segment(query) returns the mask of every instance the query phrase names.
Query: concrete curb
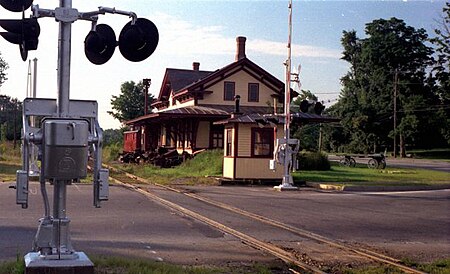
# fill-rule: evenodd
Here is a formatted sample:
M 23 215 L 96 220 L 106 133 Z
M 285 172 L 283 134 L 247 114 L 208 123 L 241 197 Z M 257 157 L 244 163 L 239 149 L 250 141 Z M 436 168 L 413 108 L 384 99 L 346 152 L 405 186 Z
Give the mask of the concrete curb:
M 306 186 L 310 187 L 324 190 L 341 191 L 364 192 L 377 192 L 400 191 L 416 191 L 431 190 L 435 190 L 450 189 L 450 185 L 445 184 L 439 185 L 432 185 L 434 186 L 426 185 L 418 185 L 396 186 L 370 186 L 366 185 L 362 186 L 351 185 L 339 184 L 331 184 L 310 182 L 306 182 Z

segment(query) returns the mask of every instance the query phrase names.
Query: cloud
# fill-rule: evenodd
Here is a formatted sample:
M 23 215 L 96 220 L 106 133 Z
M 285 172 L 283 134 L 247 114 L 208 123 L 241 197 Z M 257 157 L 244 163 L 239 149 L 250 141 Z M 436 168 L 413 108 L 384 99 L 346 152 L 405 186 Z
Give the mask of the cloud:
M 234 52 L 234 38 L 227 38 L 223 35 L 224 27 L 220 26 L 196 26 L 189 22 L 167 14 L 161 13 L 157 13 L 151 18 L 159 28 L 160 35 L 160 39 L 158 47 L 161 53 L 169 55 L 197 55 L 201 54 L 216 55 L 229 54 Z
M 340 58 L 340 54 L 341 54 L 339 50 L 330 49 L 321 47 L 306 45 L 292 44 L 292 56 L 299 57 L 325 58 L 332 58 L 336 59 Z M 250 40 L 248 47 L 249 50 L 264 54 L 268 54 L 284 56 L 287 54 L 287 42 L 279 42 L 263 40 L 257 40 Z
M 223 26 L 196 26 L 189 22 L 164 13 L 156 13 L 152 18 L 159 27 L 161 34 L 159 48 L 162 53 L 170 55 L 196 55 L 200 54 L 215 55 L 234 55 L 236 46 L 235 37 L 226 37 L 223 33 L 225 29 Z M 260 54 L 280 56 L 286 56 L 287 52 L 287 42 L 283 41 L 274 41 L 259 39 L 248 38 L 246 46 L 247 52 Z M 326 48 L 317 46 L 292 44 L 292 57 L 328 58 L 339 59 L 341 54 L 339 50 Z

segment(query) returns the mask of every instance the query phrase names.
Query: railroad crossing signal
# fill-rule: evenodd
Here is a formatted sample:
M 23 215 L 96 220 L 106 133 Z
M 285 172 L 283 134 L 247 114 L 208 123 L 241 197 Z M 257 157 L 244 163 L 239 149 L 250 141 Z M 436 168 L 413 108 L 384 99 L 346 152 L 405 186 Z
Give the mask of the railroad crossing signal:
M 134 62 L 139 62 L 144 60 L 150 56 L 155 50 L 159 41 L 159 36 L 158 29 L 152 21 L 144 18 L 137 18 L 137 19 L 126 24 L 123 28 L 119 36 L 119 41 L 116 41 L 116 36 L 113 29 L 110 26 L 103 24 L 96 25 L 87 35 L 85 41 L 85 52 L 86 56 L 91 63 L 98 65 L 106 63 L 112 56 L 117 45 L 122 55 L 128 60 Z
M 322 115 L 321 114 L 325 108 L 325 106 L 320 102 L 312 101 L 304 99 L 300 104 L 300 108 L 301 112 L 308 113 L 312 109 L 313 112 L 318 115 Z
M 40 31 L 38 18 L 53 17 L 59 24 L 58 55 L 58 95 L 57 100 L 34 98 L 24 101 L 23 126 L 23 169 L 17 171 L 16 184 L 16 202 L 24 208 L 28 207 L 29 179 L 29 149 L 31 145 L 38 145 L 41 164 L 40 180 L 45 212 L 40 222 L 33 246 L 33 251 L 25 255 L 26 269 L 33 269 L 40 273 L 48 268 L 70 268 L 70 273 L 76 267 L 83 267 L 83 273 L 93 273 L 93 264 L 83 252 L 74 252 L 70 239 L 69 220 L 66 215 L 66 187 L 73 182 L 86 177 L 88 154 L 94 159 L 93 175 L 94 197 L 94 206 L 99 207 L 101 201 L 108 200 L 109 190 L 108 183 L 109 173 L 107 169 L 103 169 L 101 164 L 103 131 L 99 126 L 97 103 L 93 101 L 70 100 L 71 24 L 78 20 L 91 21 L 92 27 L 84 42 L 86 56 L 90 62 L 98 65 L 106 63 L 112 56 L 117 45 L 125 58 L 134 62 L 143 61 L 151 55 L 158 45 L 159 35 L 156 26 L 149 20 L 137 17 L 135 13 L 99 6 L 97 11 L 81 12 L 72 7 L 72 0 L 60 1 L 60 6 L 54 9 L 44 9 L 32 4 L 33 0 L 0 0 L 0 5 L 9 11 L 22 12 L 22 19 L 0 19 L 0 26 L 7 32 L 0 32 L 1 36 L 11 43 L 19 45 L 22 59 L 27 60 L 28 50 L 37 50 Z M 125 25 L 117 43 L 113 28 L 104 24 L 97 24 L 98 16 L 107 13 L 125 15 L 131 18 L 131 22 Z M 53 214 L 50 213 L 50 205 L 45 186 L 46 182 L 53 182 Z M 40 127 L 29 124 L 29 117 L 44 116 Z M 28 18 L 24 18 L 25 10 L 31 7 L 32 15 Z

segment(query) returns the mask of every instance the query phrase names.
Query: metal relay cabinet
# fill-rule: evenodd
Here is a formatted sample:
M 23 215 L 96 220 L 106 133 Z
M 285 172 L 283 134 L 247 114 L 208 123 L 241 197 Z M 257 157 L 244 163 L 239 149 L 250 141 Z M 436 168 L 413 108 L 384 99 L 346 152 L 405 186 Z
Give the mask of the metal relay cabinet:
M 71 180 L 81 178 L 85 178 L 87 175 L 88 143 L 89 129 L 89 125 L 86 120 L 64 119 L 49 119 L 44 121 L 43 125 L 44 131 L 43 157 L 44 175 L 46 179 L 63 180 Z

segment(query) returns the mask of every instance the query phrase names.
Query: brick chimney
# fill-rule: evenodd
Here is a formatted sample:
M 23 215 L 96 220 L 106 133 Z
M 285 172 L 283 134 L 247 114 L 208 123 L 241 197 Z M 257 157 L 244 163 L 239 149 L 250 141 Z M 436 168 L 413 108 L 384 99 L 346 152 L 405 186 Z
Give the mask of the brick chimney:
M 192 67 L 193 65 L 193 70 L 195 71 L 199 71 L 200 63 L 198 62 L 193 62 Z
M 246 37 L 240 36 L 239 35 L 236 39 L 237 44 L 236 53 L 235 61 L 237 61 L 246 57 L 245 51 L 245 47 Z

